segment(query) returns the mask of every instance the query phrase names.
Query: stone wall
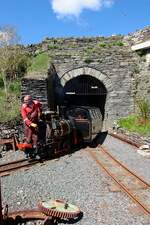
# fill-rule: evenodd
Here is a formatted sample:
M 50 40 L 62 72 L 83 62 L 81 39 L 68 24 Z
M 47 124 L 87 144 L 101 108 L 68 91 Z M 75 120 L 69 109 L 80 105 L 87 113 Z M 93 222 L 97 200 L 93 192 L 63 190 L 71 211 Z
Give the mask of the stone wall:
M 144 50 L 140 50 L 135 52 L 134 54 L 136 59 L 135 70 L 135 71 L 132 82 L 134 86 L 134 94 L 136 98 L 139 98 L 139 96 L 145 99 L 150 99 L 150 60 L 146 58 L 150 55 L 146 53 L 150 53 L 150 49 L 146 49 Z M 124 37 L 124 40 L 126 44 L 130 47 L 133 45 L 139 44 L 146 41 L 150 40 L 150 27 L 145 27 L 144 29 L 140 30 L 137 31 Z
M 144 29 L 138 30 L 136 32 L 128 34 L 128 35 L 124 37 L 124 41 L 125 40 L 131 44 L 132 45 L 138 44 L 145 41 L 150 40 L 150 27 L 145 27 Z
M 40 78 L 36 75 L 32 80 L 32 76 L 24 78 L 22 84 L 22 95 L 29 93 L 38 98 L 43 102 L 45 108 L 50 107 L 50 103 L 54 96 L 51 91 L 53 87 L 49 88 L 47 93 L 47 77 L 50 82 L 51 74 L 56 74 L 63 87 L 65 83 L 64 78 L 66 79 L 71 70 L 71 74 L 82 75 L 81 71 L 89 68 L 89 75 L 97 77 L 97 71 L 100 74 L 98 79 L 106 85 L 106 89 L 109 89 L 104 81 L 106 76 L 108 78 L 111 85 L 110 90 L 106 90 L 108 91 L 106 106 L 106 118 L 108 124 L 113 121 L 121 117 L 125 117 L 129 114 L 134 112 L 136 108 L 134 98 L 137 93 L 141 91 L 144 85 L 146 85 L 145 91 L 145 95 L 149 95 L 149 70 L 146 65 L 144 57 L 131 50 L 131 46 L 142 40 L 149 40 L 150 28 L 146 28 L 142 31 L 136 32 L 125 37 L 121 36 L 102 37 L 80 38 L 46 38 L 41 44 L 29 46 L 27 48 L 34 56 L 45 51 L 53 60 L 54 68 L 49 70 L 49 76 L 40 74 Z M 73 77 L 71 77 L 66 80 L 67 81 Z M 81 70 L 77 69 L 81 67 Z M 55 106 L 51 106 L 52 109 Z M 50 85 L 51 81 L 48 86 Z
M 28 76 L 24 77 L 22 80 L 22 86 L 21 93 L 22 97 L 21 101 L 25 95 L 30 95 L 34 98 L 32 99 L 38 99 L 42 102 L 43 106 L 43 109 L 46 110 L 48 109 L 48 103 L 47 105 L 48 100 L 47 93 L 47 78 L 45 74 L 28 74 Z

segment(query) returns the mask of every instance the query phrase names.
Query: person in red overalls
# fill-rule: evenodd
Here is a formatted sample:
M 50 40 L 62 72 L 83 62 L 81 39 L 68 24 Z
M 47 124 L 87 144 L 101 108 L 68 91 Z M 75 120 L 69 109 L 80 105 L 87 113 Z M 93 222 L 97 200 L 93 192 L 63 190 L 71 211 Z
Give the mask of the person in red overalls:
M 42 111 L 42 104 L 37 100 L 33 100 L 31 96 L 30 95 L 26 95 L 24 98 L 24 103 L 22 105 L 21 109 L 21 113 L 23 120 L 25 128 L 25 134 L 24 132 L 25 138 L 25 143 L 31 143 L 33 147 L 34 151 L 36 151 L 37 147 L 37 138 L 38 140 L 37 131 L 37 125 L 39 121 L 40 116 Z M 28 153 L 27 156 L 28 158 Z

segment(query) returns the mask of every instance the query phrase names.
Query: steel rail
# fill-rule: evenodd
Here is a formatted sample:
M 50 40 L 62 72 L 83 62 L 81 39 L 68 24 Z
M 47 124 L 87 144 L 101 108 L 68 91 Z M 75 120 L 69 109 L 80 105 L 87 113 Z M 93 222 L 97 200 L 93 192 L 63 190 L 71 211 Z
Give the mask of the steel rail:
M 113 175 L 101 161 L 100 163 L 100 161 L 92 151 L 89 151 L 89 153 L 99 166 L 108 174 L 125 193 L 128 194 L 129 197 L 137 204 L 138 204 L 145 213 L 150 216 L 150 210 L 135 196 L 134 195 L 131 191 L 115 177 L 114 174 Z
M 148 188 L 150 188 L 150 184 L 144 180 L 144 179 L 140 177 L 128 168 L 127 167 L 126 165 L 125 165 L 121 162 L 115 158 L 113 157 L 115 156 L 113 156 L 106 150 L 107 149 L 102 146 L 100 146 L 101 150 L 105 153 L 117 163 L 127 171 L 135 177 Z
M 2 167 L 15 164 L 21 162 L 27 161 L 27 159 L 19 159 L 21 160 L 17 160 L 5 163 L 1 164 L 0 165 L 0 170 L 1 168 Z
M 19 160 L 15 161 L 0 165 L 0 175 L 1 177 L 7 175 L 11 172 L 21 168 L 28 167 L 35 164 L 39 162 L 39 160 L 29 161 L 26 159 L 21 159 L 23 160 Z
M 108 133 L 109 135 L 122 141 L 134 146 L 137 148 L 138 148 L 142 145 L 134 141 L 128 139 L 125 135 L 115 134 L 114 133 L 109 131 Z

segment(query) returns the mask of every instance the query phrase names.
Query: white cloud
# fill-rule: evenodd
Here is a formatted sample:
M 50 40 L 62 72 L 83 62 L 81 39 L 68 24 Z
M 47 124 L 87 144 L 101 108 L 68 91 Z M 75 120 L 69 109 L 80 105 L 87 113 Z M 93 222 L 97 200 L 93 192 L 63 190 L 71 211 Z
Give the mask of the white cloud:
M 97 11 L 104 6 L 105 7 L 109 7 L 113 4 L 113 0 L 52 0 L 51 5 L 52 3 L 52 8 L 54 12 L 55 14 L 56 12 L 57 17 L 61 18 L 68 17 L 72 16 L 79 17 L 79 16 L 85 8 L 86 9 L 93 10 Z

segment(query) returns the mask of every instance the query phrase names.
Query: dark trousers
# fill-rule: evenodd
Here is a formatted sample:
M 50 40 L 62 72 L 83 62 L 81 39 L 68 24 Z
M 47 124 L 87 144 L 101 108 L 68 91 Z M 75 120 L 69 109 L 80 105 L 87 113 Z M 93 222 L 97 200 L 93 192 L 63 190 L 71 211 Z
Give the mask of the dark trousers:
M 37 142 L 38 138 L 37 131 L 35 128 L 29 127 L 25 125 L 25 133 L 24 134 L 25 138 L 25 142 L 33 144 L 33 146 L 37 146 Z
M 40 144 L 45 144 L 46 142 L 46 126 L 45 122 L 41 120 L 42 121 L 38 121 L 37 125 L 38 125 L 36 129 L 31 127 L 29 127 L 25 125 L 25 142 L 33 144 L 33 146 L 37 146 L 38 142 Z

